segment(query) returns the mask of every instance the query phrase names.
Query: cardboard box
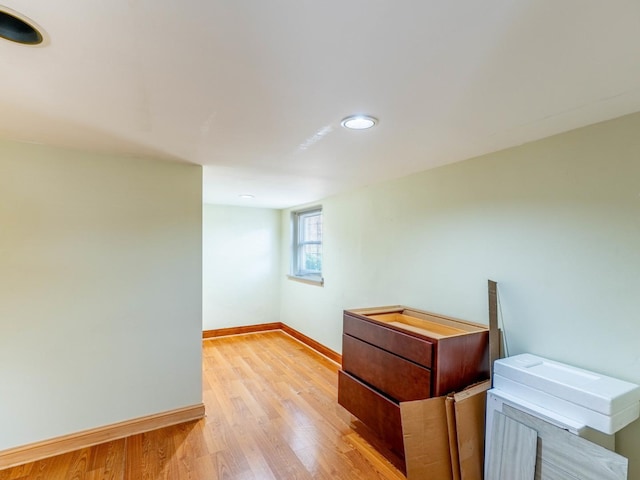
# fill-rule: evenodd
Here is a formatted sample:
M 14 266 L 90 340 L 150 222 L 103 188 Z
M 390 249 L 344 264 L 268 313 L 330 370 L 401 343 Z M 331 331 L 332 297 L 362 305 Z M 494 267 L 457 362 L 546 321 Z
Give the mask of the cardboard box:
M 402 429 L 403 433 L 407 476 L 408 480 L 482 480 L 483 476 L 486 392 L 491 386 L 488 380 L 472 386 L 460 392 L 440 397 L 400 403 Z

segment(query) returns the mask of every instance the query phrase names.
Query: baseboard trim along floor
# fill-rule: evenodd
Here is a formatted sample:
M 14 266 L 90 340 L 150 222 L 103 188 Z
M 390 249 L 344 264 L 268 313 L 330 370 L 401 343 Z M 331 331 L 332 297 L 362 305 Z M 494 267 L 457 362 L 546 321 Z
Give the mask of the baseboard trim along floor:
M 80 449 L 173 425 L 203 418 L 205 414 L 204 403 L 133 419 L 66 435 L 9 449 L 0 452 L 0 470 L 58 455 Z M 276 330 L 280 330 L 310 348 L 340 365 L 342 359 L 341 355 L 300 332 L 280 322 L 268 323 L 203 331 L 203 339 Z
M 0 452 L 0 469 L 6 468 L 43 459 L 76 450 L 165 427 L 203 418 L 205 414 L 205 406 L 201 403 L 196 405 L 154 414 L 62 436 L 9 449 Z
M 280 330 L 324 356 L 341 365 L 342 360 L 342 356 L 338 353 L 309 337 L 287 325 L 281 322 L 268 323 L 244 326 L 223 328 L 203 331 L 203 339 L 215 338 L 225 336 L 264 332 L 274 330 Z

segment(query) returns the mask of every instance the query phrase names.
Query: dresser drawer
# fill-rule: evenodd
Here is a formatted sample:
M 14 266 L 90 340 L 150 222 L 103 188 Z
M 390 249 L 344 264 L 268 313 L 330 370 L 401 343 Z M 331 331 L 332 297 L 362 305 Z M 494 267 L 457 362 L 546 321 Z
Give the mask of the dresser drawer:
M 404 458 L 404 448 L 402 430 L 400 409 L 398 405 L 343 371 L 339 371 L 338 403 L 350 412 L 365 424 L 399 456 Z
M 423 399 L 431 397 L 431 374 L 429 370 L 393 354 L 345 334 L 343 338 L 343 348 L 342 367 L 345 371 L 386 394 L 398 402 Z
M 428 368 L 432 367 L 432 345 L 429 341 L 412 336 L 383 326 L 370 321 L 364 320 L 345 314 L 343 318 L 343 329 L 344 333 L 356 338 L 360 339 L 368 343 L 376 345 L 383 349 Z

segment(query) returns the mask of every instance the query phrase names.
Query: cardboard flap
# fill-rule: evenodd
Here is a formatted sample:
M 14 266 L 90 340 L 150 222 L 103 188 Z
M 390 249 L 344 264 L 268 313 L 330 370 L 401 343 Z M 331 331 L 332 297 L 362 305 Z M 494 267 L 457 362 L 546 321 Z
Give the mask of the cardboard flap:
M 407 478 L 422 479 L 453 480 L 451 469 L 451 456 L 450 452 L 445 397 L 438 397 L 425 400 L 420 400 L 409 402 L 402 402 L 400 406 L 407 472 Z
M 450 448 L 452 476 L 453 480 L 461 480 L 458 446 L 457 441 L 457 431 L 455 407 L 455 400 L 453 395 L 447 395 L 445 403 L 447 420 L 449 448 Z
M 481 480 L 483 475 L 484 459 L 485 415 L 486 405 L 486 392 L 490 386 L 490 382 L 486 381 L 471 387 L 459 393 L 453 395 L 456 421 L 457 443 L 457 450 L 459 459 L 460 475 L 460 480 Z
M 490 380 L 469 387 L 461 392 L 442 397 L 400 403 L 401 420 L 403 432 L 407 479 L 460 480 L 482 480 L 484 461 L 484 432 L 486 397 L 486 392 L 490 387 Z

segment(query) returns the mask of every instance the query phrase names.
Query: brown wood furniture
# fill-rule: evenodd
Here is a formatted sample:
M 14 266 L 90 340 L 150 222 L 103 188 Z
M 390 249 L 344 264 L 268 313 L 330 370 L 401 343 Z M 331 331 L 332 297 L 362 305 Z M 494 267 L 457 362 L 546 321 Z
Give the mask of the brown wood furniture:
M 399 456 L 404 457 L 404 450 L 399 403 L 444 395 L 461 389 L 489 377 L 489 332 L 487 326 L 401 306 L 344 310 L 342 368 L 339 374 L 338 402 L 376 433 Z

